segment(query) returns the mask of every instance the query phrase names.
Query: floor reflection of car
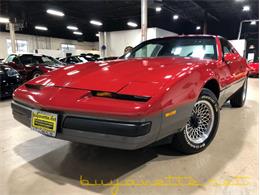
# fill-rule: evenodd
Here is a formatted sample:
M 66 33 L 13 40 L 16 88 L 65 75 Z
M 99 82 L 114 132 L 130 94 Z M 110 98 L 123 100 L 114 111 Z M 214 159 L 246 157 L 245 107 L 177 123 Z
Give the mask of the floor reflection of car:
M 64 66 L 63 65 L 60 61 L 59 61 L 49 56 L 34 54 L 10 54 L 2 63 L 12 67 L 13 68 L 18 71 L 21 76 L 23 81 L 26 81 L 39 76 L 43 74 L 57 69 Z
M 254 61 L 253 60 L 248 62 L 249 70 L 249 75 L 255 77 L 259 77 L 259 61 L 258 60 Z
M 70 56 L 59 60 L 62 62 L 66 64 L 77 64 L 84 63 L 92 61 L 95 61 L 95 59 L 91 58 L 93 57 L 83 55 L 80 55 L 76 56 Z
M 13 92 L 21 83 L 21 78 L 18 72 L 14 69 L 6 65 L 0 65 L 0 99 L 7 97 L 11 97 Z

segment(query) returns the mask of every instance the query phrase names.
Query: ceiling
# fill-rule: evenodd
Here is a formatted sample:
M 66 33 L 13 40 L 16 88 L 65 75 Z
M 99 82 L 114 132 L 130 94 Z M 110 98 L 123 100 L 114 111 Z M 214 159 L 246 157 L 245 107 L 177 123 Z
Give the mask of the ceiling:
M 141 16 L 141 0 L 75 0 L 67 1 L 61 0 L 55 1 L 47 0 L 43 1 L 39 0 L 35 1 L 25 0 L 0 0 L 0 15 L 6 16 L 10 18 L 15 18 L 17 22 L 23 25 L 22 29 L 17 32 L 21 33 L 48 36 L 70 39 L 76 39 L 80 41 L 99 41 L 95 34 L 99 31 L 109 31 L 133 29 L 125 24 L 129 21 L 135 21 L 140 29 Z M 221 35 L 229 39 L 236 39 L 238 32 L 239 24 L 241 20 L 250 19 L 258 19 L 259 15 L 258 11 L 259 7 L 259 0 L 165 0 L 148 0 L 148 27 L 158 27 L 181 34 L 187 34 L 202 33 L 202 29 L 198 31 L 195 26 L 199 25 L 202 26 L 205 19 L 205 11 L 207 14 L 208 33 Z M 258 24 L 254 26 L 247 24 L 244 25 L 242 37 L 259 37 Z M 66 29 L 66 25 L 76 25 L 84 34 L 81 36 L 74 35 L 70 30 Z M 46 10 L 50 8 L 64 12 L 65 16 L 59 17 L 47 14 Z M 88 23 L 92 18 L 103 22 L 103 26 L 99 27 Z M 48 31 L 44 32 L 33 29 L 35 25 L 42 25 L 48 27 Z M 251 9 L 249 12 L 242 12 L 243 5 L 250 5 Z M 158 14 L 155 10 L 156 5 L 162 7 L 162 11 Z M 173 20 L 173 14 L 179 14 L 179 20 Z M 6 31 L 5 25 L 1 24 L 0 31 Z

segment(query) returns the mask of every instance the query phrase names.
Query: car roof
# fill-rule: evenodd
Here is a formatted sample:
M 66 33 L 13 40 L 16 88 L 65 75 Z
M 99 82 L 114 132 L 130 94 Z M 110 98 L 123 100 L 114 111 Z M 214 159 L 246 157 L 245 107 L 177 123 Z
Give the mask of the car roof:
M 203 37 L 208 38 L 213 38 L 215 39 L 217 37 L 221 37 L 217 35 L 203 34 L 190 34 L 186 35 L 182 34 L 184 35 L 176 35 L 170 36 L 160 37 L 152 39 L 146 40 L 148 41 L 161 39 L 165 39 L 178 38 L 197 38 L 195 37 L 201 38 L 205 38 Z
M 12 53 L 8 56 L 13 55 L 15 55 L 20 57 L 21 56 L 26 55 L 30 55 L 38 57 L 40 57 L 44 56 L 51 57 L 43 54 L 27 53 Z

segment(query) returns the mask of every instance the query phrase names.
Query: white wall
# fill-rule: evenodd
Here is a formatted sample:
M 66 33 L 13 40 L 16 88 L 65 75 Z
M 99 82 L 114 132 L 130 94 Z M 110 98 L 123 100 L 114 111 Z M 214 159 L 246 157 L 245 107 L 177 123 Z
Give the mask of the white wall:
M 84 51 L 95 50 L 99 50 L 98 43 L 99 42 L 79 42 L 75 40 L 62 39 L 49 37 L 39 36 L 20 34 L 16 33 L 16 40 L 26 40 L 28 44 L 28 52 L 32 53 L 37 49 L 41 49 L 51 54 L 51 52 L 55 50 L 58 51 L 58 52 L 53 52 L 53 53 L 57 54 L 61 48 L 61 44 L 71 44 L 75 45 L 75 49 L 78 50 Z M 10 39 L 10 34 L 5 32 L 0 32 L 0 58 L 5 58 L 7 55 L 7 39 Z
M 123 55 L 125 47 L 130 46 L 134 47 L 141 43 L 141 29 L 136 29 L 132 30 L 128 30 L 118 31 L 106 32 L 106 40 L 107 38 L 106 44 L 105 44 L 107 48 L 106 51 L 107 56 L 119 56 Z M 147 40 L 155 38 L 169 36 L 173 36 L 177 34 L 175 33 L 157 28 L 148 28 L 147 36 Z M 100 45 L 100 49 L 102 45 L 102 43 L 101 42 Z
M 158 28 L 155 28 L 156 32 L 156 37 L 154 38 L 165 37 L 177 35 L 177 33 L 173 33 L 173 32 Z
M 246 46 L 246 41 L 245 39 L 241 39 L 239 40 L 229 40 L 230 42 L 238 52 L 241 56 L 245 57 L 244 54 L 245 56 Z

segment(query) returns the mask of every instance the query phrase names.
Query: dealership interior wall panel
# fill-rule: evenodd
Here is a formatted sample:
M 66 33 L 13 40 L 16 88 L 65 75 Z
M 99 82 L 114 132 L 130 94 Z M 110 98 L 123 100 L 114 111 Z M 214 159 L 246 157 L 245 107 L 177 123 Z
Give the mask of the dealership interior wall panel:
M 104 32 L 106 33 L 106 37 L 107 39 L 105 45 L 107 45 L 107 56 L 121 56 L 126 46 L 136 47 L 140 42 L 141 44 L 141 29 L 136 29 L 132 30 L 124 30 L 120 31 Z M 177 35 L 176 33 L 168 31 L 163 29 L 157 28 L 153 27 L 155 28 L 148 28 L 147 31 L 147 40 L 162 37 L 172 36 Z M 101 43 L 100 47 L 101 47 L 103 43 Z
M 74 40 L 63 39 L 50 37 L 44 36 L 28 35 L 16 33 L 16 40 L 20 40 L 27 41 L 28 47 L 28 52 L 33 53 L 34 53 L 36 49 L 55 50 L 61 50 L 61 44 L 70 44 L 75 45 L 75 49 L 78 50 L 99 50 L 98 42 L 81 42 Z M 8 38 L 10 41 L 10 33 L 4 32 L 0 32 L 0 60 L 2 57 L 2 59 L 6 57 L 7 55 L 7 42 Z

